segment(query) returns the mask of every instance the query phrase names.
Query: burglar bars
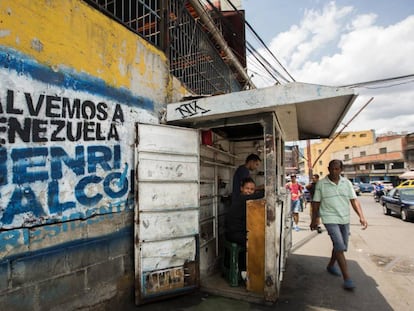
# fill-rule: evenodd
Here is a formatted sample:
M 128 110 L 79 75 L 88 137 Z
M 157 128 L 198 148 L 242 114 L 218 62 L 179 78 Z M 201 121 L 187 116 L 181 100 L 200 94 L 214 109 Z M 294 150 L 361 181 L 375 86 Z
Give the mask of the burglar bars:
M 235 74 L 223 60 L 218 51 L 210 39 L 203 26 L 187 1 L 183 0 L 85 0 L 112 18 L 138 34 L 146 40 L 165 51 L 170 61 L 170 72 L 196 94 L 203 95 L 226 93 L 242 90 L 237 80 Z

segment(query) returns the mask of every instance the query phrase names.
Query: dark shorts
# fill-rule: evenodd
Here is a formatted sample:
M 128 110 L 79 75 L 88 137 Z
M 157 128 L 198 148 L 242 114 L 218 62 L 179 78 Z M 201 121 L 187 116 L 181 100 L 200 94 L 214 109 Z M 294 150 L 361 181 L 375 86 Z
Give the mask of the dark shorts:
M 332 241 L 334 250 L 337 251 L 347 251 L 348 244 L 350 232 L 350 225 L 348 224 L 324 224 L 330 237 Z

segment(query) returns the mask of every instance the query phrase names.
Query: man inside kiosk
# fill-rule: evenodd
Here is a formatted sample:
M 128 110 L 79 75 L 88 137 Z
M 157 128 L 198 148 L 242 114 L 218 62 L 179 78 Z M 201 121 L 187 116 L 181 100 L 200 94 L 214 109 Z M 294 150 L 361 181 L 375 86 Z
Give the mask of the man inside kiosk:
M 246 177 L 241 182 L 240 191 L 239 195 L 233 196 L 230 209 L 226 219 L 226 239 L 230 242 L 236 243 L 242 248 L 246 249 L 247 234 L 246 225 L 246 201 L 262 198 L 264 195 L 264 190 L 260 190 L 256 191 L 256 186 L 254 180 L 250 177 Z M 243 276 L 246 270 L 246 252 L 241 252 L 238 259 L 239 265 L 239 270 Z
M 247 156 L 247 157 L 244 164 L 239 166 L 236 170 L 233 177 L 232 192 L 232 201 L 240 195 L 241 183 L 245 178 L 250 177 L 250 171 L 253 171 L 257 169 L 260 165 L 261 160 L 259 156 L 255 154 L 251 154 Z M 265 188 L 262 186 L 258 186 L 260 187 L 255 187 L 256 189 L 257 190 Z

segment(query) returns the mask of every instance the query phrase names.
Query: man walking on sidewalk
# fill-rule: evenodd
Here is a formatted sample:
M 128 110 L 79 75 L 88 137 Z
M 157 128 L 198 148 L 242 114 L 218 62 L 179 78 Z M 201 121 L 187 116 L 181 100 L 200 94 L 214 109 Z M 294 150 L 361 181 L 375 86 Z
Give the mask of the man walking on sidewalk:
M 327 267 L 328 272 L 336 276 L 342 276 L 344 281 L 344 288 L 351 291 L 355 286 L 349 274 L 346 259 L 344 253 L 347 249 L 350 230 L 350 203 L 359 217 L 360 223 L 363 229 L 367 228 L 368 224 L 365 218 L 353 187 L 349 180 L 341 176 L 343 165 L 342 161 L 338 160 L 331 160 L 328 167 L 329 174 L 318 182 L 316 186 L 312 204 L 313 212 L 312 217 L 312 221 L 310 226 L 312 230 L 317 229 L 317 214 L 319 210 L 321 219 L 327 230 L 333 244 L 333 248 L 330 260 Z M 337 261 L 341 271 L 334 265 Z

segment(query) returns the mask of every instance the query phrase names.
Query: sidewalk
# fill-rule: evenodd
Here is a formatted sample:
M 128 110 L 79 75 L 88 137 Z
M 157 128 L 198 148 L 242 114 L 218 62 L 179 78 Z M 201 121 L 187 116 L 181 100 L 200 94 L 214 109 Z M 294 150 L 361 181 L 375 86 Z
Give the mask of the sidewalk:
M 131 304 L 122 310 L 129 311 L 206 311 L 214 310 L 227 311 L 332 311 L 353 311 L 357 310 L 370 311 L 388 311 L 397 310 L 405 311 L 412 310 L 412 304 L 403 305 L 405 302 L 411 300 L 406 298 L 409 286 L 413 283 L 409 277 L 398 278 L 402 283 L 387 283 L 389 279 L 383 271 L 375 268 L 366 253 L 369 249 L 365 244 L 368 237 L 367 232 L 360 231 L 358 222 L 354 220 L 353 225 L 350 246 L 346 255 L 350 272 L 357 287 L 354 291 L 347 291 L 342 288 L 343 282 L 342 278 L 330 275 L 325 269 L 332 250 L 332 244 L 324 226 L 321 234 L 310 230 L 309 226 L 310 222 L 309 207 L 299 214 L 299 224 L 301 231 L 292 231 L 292 249 L 287 261 L 278 300 L 275 304 L 269 305 L 256 304 L 209 294 L 198 290 L 192 294 L 138 307 Z M 384 296 L 384 290 L 399 293 L 392 298 Z M 384 221 L 378 223 L 378 230 L 382 230 Z M 374 223 L 377 218 L 373 217 L 371 223 Z M 374 236 L 370 241 L 376 241 Z M 400 303 L 400 298 L 406 299 Z M 393 309 L 393 305 L 400 306 Z M 377 210 L 377 205 L 372 208 Z M 406 287 L 400 287 L 405 283 Z M 361 250 L 365 248 L 365 253 Z
M 300 231 L 298 231 L 292 230 L 292 246 L 291 253 L 292 253 L 317 235 L 319 234 L 316 230 L 312 231 L 310 229 L 311 218 L 310 215 L 310 208 L 306 207 L 303 212 L 299 213 L 299 225 Z M 323 225 L 322 228 L 324 230 Z
M 299 214 L 299 223 L 300 231 L 292 231 L 292 247 L 291 252 L 287 260 L 287 267 L 282 285 L 282 290 L 280 298 L 277 303 L 270 305 L 255 304 L 244 301 L 213 295 L 200 291 L 180 297 L 178 297 L 138 307 L 131 305 L 124 307 L 125 311 L 133 311 L 137 310 L 144 311 L 209 311 L 213 310 L 230 311 L 272 311 L 277 310 L 282 311 L 299 310 L 310 310 L 305 306 L 308 299 L 301 298 L 297 299 L 293 295 L 298 292 L 296 287 L 312 286 L 310 280 L 297 282 L 307 275 L 301 272 L 301 265 L 313 266 L 312 259 L 308 258 L 302 259 L 302 255 L 296 255 L 298 250 L 316 237 L 320 237 L 327 234 L 325 230 L 320 234 L 315 231 L 311 231 L 309 226 L 310 222 L 309 207 Z M 317 267 L 324 278 L 329 277 L 325 275 L 324 266 L 325 263 L 320 263 Z M 306 292 L 301 290 L 298 295 L 302 295 Z M 329 249 L 325 254 L 329 256 Z M 326 294 L 325 289 L 321 292 Z M 310 309 L 313 310 L 323 310 L 321 309 Z M 331 243 L 326 243 L 329 247 Z

